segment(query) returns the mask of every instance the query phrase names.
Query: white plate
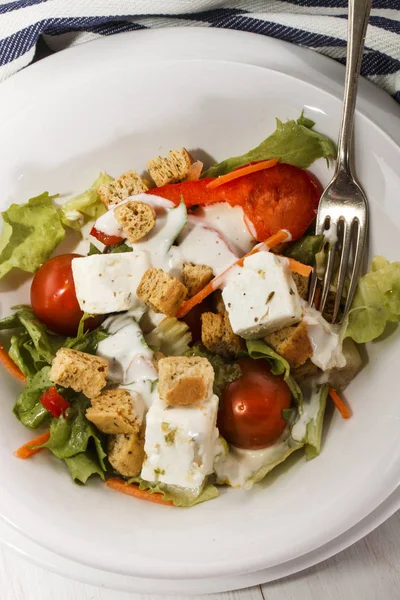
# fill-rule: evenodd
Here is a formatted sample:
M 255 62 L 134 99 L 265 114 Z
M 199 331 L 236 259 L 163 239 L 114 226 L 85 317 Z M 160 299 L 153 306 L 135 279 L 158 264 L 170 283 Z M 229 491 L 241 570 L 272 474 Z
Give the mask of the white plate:
M 354 408 L 355 418 L 345 423 L 334 415 L 321 458 L 308 464 L 298 460 L 290 470 L 279 470 L 274 485 L 263 485 L 248 493 L 225 490 L 220 499 L 183 512 L 138 502 L 117 495 L 95 483 L 83 488 L 72 486 L 62 466 L 42 454 L 31 462 L 17 462 L 9 451 L 30 435 L 13 419 L 5 398 L 12 404 L 18 385 L 5 378 L 0 412 L 3 473 L 0 503 L 0 514 L 10 524 L 51 551 L 90 566 L 135 577 L 178 579 L 231 576 L 280 565 L 330 542 L 368 515 L 396 489 L 400 476 L 397 422 L 400 417 L 400 405 L 394 385 L 398 336 L 370 348 L 370 362 L 350 388 L 348 396 Z M 336 138 L 341 106 L 338 98 L 298 78 L 246 64 L 208 60 L 134 61 L 129 53 L 139 49 L 135 36 L 120 36 L 60 54 L 3 83 L 0 108 L 2 207 L 44 191 L 76 192 L 91 183 L 100 168 L 116 174 L 128 168 L 143 168 L 147 158 L 179 145 L 205 150 L 217 159 L 243 151 L 259 142 L 274 126 L 273 117 L 296 118 L 304 105 L 321 130 Z M 357 115 L 357 152 L 359 176 L 369 196 L 372 210 L 372 249 L 394 259 L 400 257 L 398 224 L 400 213 L 397 203 L 399 148 L 363 113 Z M 3 284 L 2 313 L 12 304 L 26 300 L 26 288 Z M 151 38 L 164 58 L 181 33 L 169 31 Z M 325 183 L 329 176 L 322 162 L 313 169 Z M 385 107 L 397 118 L 392 102 Z M 207 30 L 200 34 L 209 48 Z
M 277 566 L 250 573 L 222 578 L 206 578 L 194 580 L 175 580 L 138 578 L 101 571 L 62 557 L 45 549 L 41 546 L 23 536 L 13 529 L 0 522 L 1 541 L 10 549 L 39 566 L 54 572 L 88 584 L 120 591 L 147 594 L 160 594 L 165 595 L 180 594 L 207 594 L 239 589 L 273 581 L 290 575 L 310 567 L 330 557 L 356 542 L 392 515 L 395 511 L 400 502 L 400 490 L 396 490 L 393 494 L 365 519 L 349 530 L 345 534 L 312 552 Z

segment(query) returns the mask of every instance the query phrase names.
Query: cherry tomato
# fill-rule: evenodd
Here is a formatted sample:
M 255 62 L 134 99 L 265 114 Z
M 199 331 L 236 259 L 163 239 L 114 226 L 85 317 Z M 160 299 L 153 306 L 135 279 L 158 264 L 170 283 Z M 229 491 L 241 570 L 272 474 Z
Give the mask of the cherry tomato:
M 31 287 L 31 303 L 34 314 L 51 330 L 56 333 L 68 336 L 76 335 L 79 323 L 82 317 L 83 313 L 79 306 L 76 295 L 71 265 L 72 260 L 81 256 L 77 254 L 65 254 L 50 259 L 41 266 L 34 276 Z M 86 329 L 92 329 L 100 325 L 102 317 L 96 317 L 85 322 Z
M 53 386 L 46 391 L 42 394 L 39 400 L 45 409 L 48 410 L 53 417 L 58 418 L 62 415 L 64 415 L 66 411 L 69 407 L 70 403 L 66 400 L 58 393 L 56 388 Z
M 90 231 L 90 235 L 94 237 L 100 241 L 102 243 L 107 246 L 115 245 L 116 244 L 121 242 L 125 239 L 119 236 L 109 235 L 101 231 L 96 229 L 94 225 Z
M 228 442 L 237 447 L 251 450 L 264 448 L 273 444 L 280 436 L 285 428 L 286 423 L 281 414 L 283 409 L 291 407 L 291 394 L 289 388 L 280 376 L 276 376 L 271 373 L 269 362 L 265 360 L 254 360 L 245 358 L 238 361 L 243 371 L 242 377 L 238 380 L 229 384 L 223 393 L 221 409 L 218 416 L 218 426 L 222 435 Z

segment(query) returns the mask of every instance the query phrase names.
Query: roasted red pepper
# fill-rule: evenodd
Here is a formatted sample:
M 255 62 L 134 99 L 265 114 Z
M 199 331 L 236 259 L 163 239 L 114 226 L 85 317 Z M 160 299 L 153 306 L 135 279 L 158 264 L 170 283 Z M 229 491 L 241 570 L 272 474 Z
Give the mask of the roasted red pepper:
M 106 246 L 109 246 L 117 244 L 123 241 L 125 239 L 124 238 L 117 236 L 109 235 L 101 231 L 96 229 L 94 225 L 90 231 L 90 235 L 94 237 Z
M 304 233 L 315 217 L 320 195 L 314 179 L 305 171 L 291 165 L 280 163 L 273 167 L 244 176 L 213 189 L 206 188 L 211 178 L 168 185 L 150 190 L 149 193 L 160 196 L 173 202 L 177 205 L 183 199 L 187 207 L 227 202 L 232 206 L 238 205 L 242 207 L 247 218 L 252 224 L 258 241 L 262 241 L 282 229 L 287 229 L 291 234 L 293 239 L 297 239 Z
M 54 386 L 43 393 L 39 400 L 43 406 L 53 417 L 58 418 L 62 415 L 64 415 L 66 411 L 69 407 L 70 403 L 66 400 L 59 394 Z

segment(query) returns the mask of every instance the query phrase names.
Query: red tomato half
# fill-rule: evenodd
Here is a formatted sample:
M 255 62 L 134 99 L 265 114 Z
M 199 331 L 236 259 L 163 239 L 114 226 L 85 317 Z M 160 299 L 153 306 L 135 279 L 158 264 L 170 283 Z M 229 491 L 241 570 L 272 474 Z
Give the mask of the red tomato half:
M 223 394 L 222 401 L 222 406 L 218 416 L 218 426 L 223 437 L 230 443 L 237 447 L 247 449 L 260 449 L 272 445 L 280 436 L 285 428 L 286 423 L 281 414 L 283 409 L 291 407 L 291 392 L 281 376 L 272 375 L 268 361 L 264 360 L 254 360 L 245 358 L 238 361 L 243 371 L 242 378 L 228 385 Z
M 77 254 L 65 254 L 53 258 L 44 263 L 35 274 L 31 287 L 31 304 L 34 313 L 50 330 L 58 334 L 69 336 L 75 336 L 83 314 L 77 301 L 71 265 L 72 260 L 81 256 Z M 93 329 L 101 324 L 102 316 L 85 321 L 86 328 Z
M 109 235 L 99 230 L 98 231 L 94 225 L 90 231 L 90 235 L 94 237 L 106 246 L 109 246 L 117 244 L 123 241 L 125 239 L 124 238 L 117 236 Z

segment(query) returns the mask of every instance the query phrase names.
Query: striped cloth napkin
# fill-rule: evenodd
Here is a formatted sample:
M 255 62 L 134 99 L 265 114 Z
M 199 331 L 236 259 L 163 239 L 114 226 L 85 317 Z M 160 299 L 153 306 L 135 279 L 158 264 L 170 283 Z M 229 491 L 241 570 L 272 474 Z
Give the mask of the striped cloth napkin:
M 201 0 L 0 0 L 0 80 L 7 78 L 33 61 L 40 36 L 52 52 L 105 36 L 140 29 L 179 26 L 199 26 L 235 29 L 269 36 L 307 47 L 345 63 L 347 28 L 347 0 Z M 362 74 L 388 92 L 400 103 L 400 0 L 374 0 L 366 40 L 366 50 L 361 70 Z

